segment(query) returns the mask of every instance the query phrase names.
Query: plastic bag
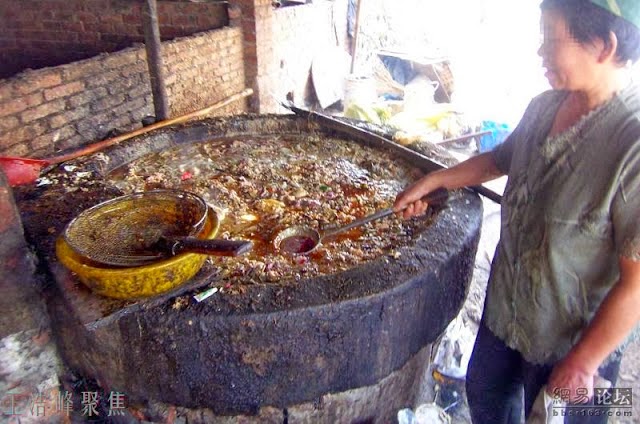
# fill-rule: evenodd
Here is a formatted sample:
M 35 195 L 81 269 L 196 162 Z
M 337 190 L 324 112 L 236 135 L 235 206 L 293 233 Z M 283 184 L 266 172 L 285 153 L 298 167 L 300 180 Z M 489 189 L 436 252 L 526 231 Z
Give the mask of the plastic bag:
M 501 123 L 497 123 L 493 121 L 482 121 L 482 131 L 489 130 L 492 132 L 480 138 L 478 149 L 480 153 L 490 151 L 498 145 L 502 143 L 511 132 L 510 128 L 507 124 Z
M 434 403 L 430 403 L 428 404 L 423 404 L 418 407 L 414 413 L 411 409 L 404 409 L 399 411 L 397 415 L 398 424 L 451 424 L 451 417 L 439 406 Z

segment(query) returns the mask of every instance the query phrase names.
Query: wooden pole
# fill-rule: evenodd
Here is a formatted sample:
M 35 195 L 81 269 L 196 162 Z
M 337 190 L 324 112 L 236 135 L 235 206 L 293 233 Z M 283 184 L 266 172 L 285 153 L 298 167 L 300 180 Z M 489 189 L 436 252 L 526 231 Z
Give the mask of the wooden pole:
M 160 34 L 158 22 L 157 5 L 156 0 L 146 0 L 146 8 L 143 21 L 145 44 L 153 98 L 156 121 L 161 121 L 169 118 L 169 110 L 165 83 L 164 76 Z
M 358 42 L 359 26 L 360 20 L 361 6 L 364 0 L 357 0 L 356 12 L 355 23 L 353 45 L 353 50 L 350 69 L 350 73 L 353 74 L 354 72 L 356 58 L 356 54 L 358 49 Z

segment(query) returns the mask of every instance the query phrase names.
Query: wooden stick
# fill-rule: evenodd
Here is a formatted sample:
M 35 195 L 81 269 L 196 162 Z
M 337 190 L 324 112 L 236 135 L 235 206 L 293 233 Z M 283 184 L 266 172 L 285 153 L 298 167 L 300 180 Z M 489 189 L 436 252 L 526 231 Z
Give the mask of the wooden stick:
M 350 74 L 353 74 L 354 72 L 356 58 L 356 54 L 358 47 L 358 37 L 360 20 L 361 6 L 364 0 L 357 0 L 356 15 L 355 19 L 354 38 L 353 43 L 354 41 L 350 70 Z
M 165 120 L 169 118 L 169 113 L 168 100 L 164 77 L 164 69 L 161 51 L 161 47 L 160 32 L 158 23 L 157 4 L 156 0 L 146 0 L 147 9 L 143 15 L 143 23 L 145 43 L 145 47 L 152 91 L 156 121 Z

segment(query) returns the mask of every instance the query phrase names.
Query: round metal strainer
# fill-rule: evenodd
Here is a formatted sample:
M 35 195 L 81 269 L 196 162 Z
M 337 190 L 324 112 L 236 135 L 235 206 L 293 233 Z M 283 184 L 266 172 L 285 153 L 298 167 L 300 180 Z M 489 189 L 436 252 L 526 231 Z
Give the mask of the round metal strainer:
M 198 195 L 188 192 L 176 190 L 154 190 L 119 197 L 94 206 L 82 212 L 67 225 L 63 236 L 71 248 L 77 253 L 94 262 L 117 266 L 136 266 L 156 260 L 171 256 L 172 252 L 160 252 L 155 247 L 161 239 L 168 239 L 193 236 L 197 236 L 203 228 L 206 221 L 208 208 L 206 202 Z

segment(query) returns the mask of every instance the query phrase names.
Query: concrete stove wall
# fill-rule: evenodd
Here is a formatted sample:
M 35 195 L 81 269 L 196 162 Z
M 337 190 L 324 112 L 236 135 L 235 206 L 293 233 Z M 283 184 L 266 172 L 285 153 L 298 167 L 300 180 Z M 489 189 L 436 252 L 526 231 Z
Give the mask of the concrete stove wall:
M 43 282 L 36 274 L 36 259 L 25 240 L 21 221 L 11 191 L 3 174 L 0 171 L 0 266 L 0 311 L 0 400 L 0 422 L 57 422 L 62 419 L 62 413 L 54 410 L 56 395 L 59 391 L 59 376 L 62 372 L 62 366 L 51 333 L 50 323 L 41 294 Z M 35 413 L 31 412 L 34 397 L 42 393 L 41 409 L 37 407 Z
M 277 413 L 308 417 L 311 422 L 344 422 L 348 416 L 362 420 L 376 416 L 376 422 L 388 423 L 396 410 L 412 404 L 418 377 L 424 373 L 430 346 L 458 311 L 466 294 L 479 232 L 480 199 L 469 193 L 459 193 L 419 241 L 396 258 L 382 257 L 364 266 L 281 289 L 269 286 L 248 286 L 243 293 L 231 296 L 217 295 L 204 303 L 175 308 L 173 294 L 126 305 L 97 317 L 107 300 L 84 292 L 72 275 L 56 261 L 51 251 L 55 236 L 69 219 L 89 205 L 81 202 L 94 199 L 90 194 L 115 196 L 104 180 L 96 176 L 83 190 L 66 191 L 64 183 L 23 191 L 19 197 L 26 230 L 44 263 L 48 264 L 58 283 L 50 287 L 49 306 L 66 364 L 83 374 L 98 379 L 104 388 L 127 394 L 127 400 L 138 406 L 160 402 L 182 408 L 185 414 L 248 415 L 264 413 L 263 408 L 274 407 Z M 137 157 L 184 143 L 203 142 L 217 136 L 245 134 L 283 134 L 321 130 L 304 118 L 256 116 L 200 121 L 126 141 L 100 155 L 76 161 L 76 165 L 102 174 Z M 40 211 L 46 210 L 50 219 L 43 226 Z M 312 404 L 322 398 L 326 410 Z M 209 275 L 206 269 L 201 277 L 206 284 Z M 375 280 L 376 290 L 371 290 L 370 282 Z M 203 418 L 200 422 L 216 422 Z

